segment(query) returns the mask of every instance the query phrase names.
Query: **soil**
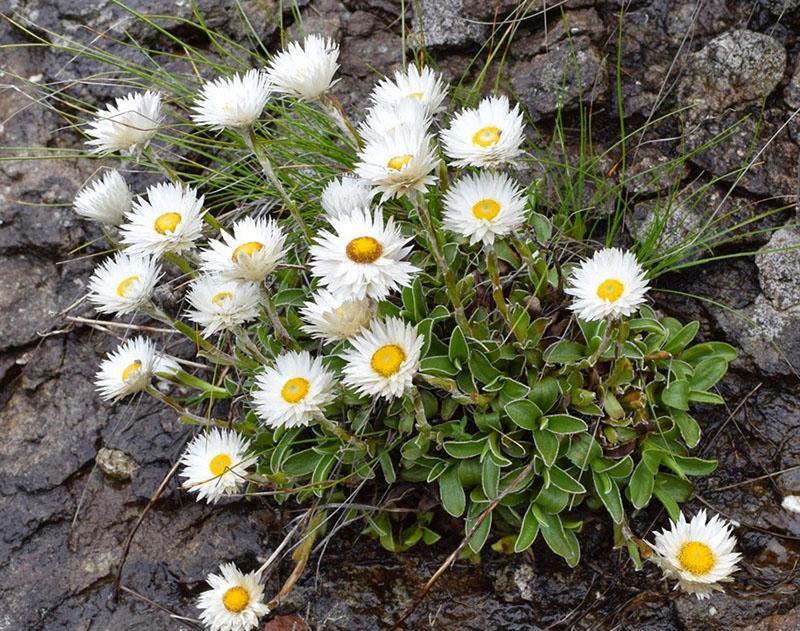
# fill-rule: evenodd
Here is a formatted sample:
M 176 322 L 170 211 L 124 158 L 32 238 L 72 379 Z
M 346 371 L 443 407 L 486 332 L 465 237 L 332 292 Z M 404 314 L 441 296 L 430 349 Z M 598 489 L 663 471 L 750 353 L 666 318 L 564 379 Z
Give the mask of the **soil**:
M 0 631 L 188 629 L 192 624 L 169 615 L 197 617 L 193 603 L 208 573 L 228 559 L 246 570 L 259 566 L 281 539 L 289 514 L 263 498 L 208 506 L 195 503 L 171 483 L 142 522 L 124 568 L 120 599 L 113 599 L 113 583 L 126 536 L 192 434 L 171 413 L 148 399 L 109 406 L 98 399 L 92 381 L 99 359 L 116 344 L 115 336 L 65 319 L 59 314 L 83 296 L 92 264 L 71 251 L 99 235 L 70 210 L 72 197 L 99 165 L 95 160 L 0 161 L 0 490 Z M 800 625 L 798 562 L 800 515 L 780 507 L 785 495 L 800 495 L 800 316 L 798 275 L 781 272 L 782 260 L 765 256 L 728 260 L 662 279 L 660 287 L 706 295 L 729 308 L 663 291 L 653 297 L 667 313 L 700 320 L 702 337 L 726 340 L 745 351 L 720 386 L 729 406 L 694 410 L 705 434 L 697 452 L 719 458 L 720 468 L 700 482 L 690 512 L 706 506 L 734 520 L 744 563 L 728 591 L 703 601 L 670 589 L 653 566 L 636 573 L 624 552 L 613 550 L 608 518 L 589 514 L 581 536 L 583 562 L 573 571 L 537 541 L 528 555 L 508 556 L 486 551 L 478 565 L 461 561 L 445 574 L 407 622 L 412 629 L 797 629 Z M 598 146 L 608 142 L 618 120 L 618 86 L 628 129 L 645 122 L 660 108 L 693 106 L 679 124 L 655 126 L 641 158 L 655 164 L 680 146 L 699 146 L 714 130 L 767 104 L 764 118 L 666 178 L 669 187 L 688 188 L 721 177 L 707 192 L 742 212 L 782 207 L 771 225 L 794 224 L 800 150 L 793 117 L 800 89 L 798 2 L 778 0 L 634 0 L 622 3 L 611 0 L 531 1 L 502 72 L 500 85 L 516 92 L 543 131 L 548 128 L 559 103 L 570 117 L 580 106 L 591 108 Z M 354 529 L 343 530 L 263 629 L 300 628 L 303 619 L 314 629 L 388 629 L 459 541 L 455 528 L 436 545 L 392 555 Z M 401 63 L 400 3 L 386 0 L 306 0 L 297 2 L 307 32 L 322 31 L 341 42 L 341 80 L 335 91 L 345 104 L 363 104 L 377 72 L 388 73 Z M 52 109 L 31 101 L 18 77 L 47 82 L 85 78 L 102 69 L 95 62 L 59 55 L 41 46 L 3 49 L 0 96 L 0 137 L 5 147 L 74 148 L 80 139 Z M 170 48 L 167 39 L 133 21 L 110 0 L 0 0 L 0 12 L 14 20 L 0 20 L 0 44 L 31 42 L 21 24 L 51 39 L 66 34 L 87 42 L 100 34 L 108 47 L 120 51 L 113 38 L 126 29 L 154 48 Z M 477 23 L 494 20 L 523 2 L 420 1 L 422 22 L 433 36 L 429 53 L 449 79 L 461 75 L 488 32 Z M 277 0 L 244 0 L 239 3 L 271 50 L 279 46 Z M 199 0 L 208 24 L 243 42 L 247 34 L 234 17 L 236 2 Z M 191 17 L 191 2 L 130 1 L 138 12 L 171 15 L 161 21 L 168 30 L 187 35 L 179 18 Z M 663 512 L 653 507 L 634 515 L 630 527 L 641 536 L 667 523 Z M 774 137 L 753 168 L 739 180 L 729 174 L 749 158 L 744 146 Z M 107 99 L 102 82 L 79 82 L 69 87 L 92 103 Z M 637 221 L 644 221 L 659 184 L 641 187 Z M 267 591 L 274 593 L 292 568 L 287 562 L 270 577 Z M 765 238 L 741 242 L 742 252 L 763 246 Z M 781 243 L 797 241 L 789 226 L 780 233 Z M 296 35 L 293 14 L 287 10 L 282 19 Z M 579 72 L 563 72 L 574 58 L 581 60 Z M 619 87 L 616 76 L 617 50 L 622 54 Z M 620 3 L 626 6 L 618 40 Z M 69 313 L 90 316 L 83 305 Z

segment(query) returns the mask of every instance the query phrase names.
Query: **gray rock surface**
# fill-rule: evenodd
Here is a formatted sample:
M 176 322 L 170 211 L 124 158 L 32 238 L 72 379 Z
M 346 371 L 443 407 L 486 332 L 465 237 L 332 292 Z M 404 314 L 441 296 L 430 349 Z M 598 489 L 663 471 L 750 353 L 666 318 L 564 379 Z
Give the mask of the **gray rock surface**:
M 795 307 L 800 307 L 800 231 L 795 227 L 786 227 L 774 232 L 770 240 L 754 259 L 759 269 L 759 277 L 762 290 L 765 296 L 774 307 L 780 310 L 785 310 Z
M 488 26 L 480 23 L 473 19 L 468 19 L 464 12 L 463 0 L 420 0 L 419 4 L 421 13 L 417 27 L 417 37 L 428 47 L 434 48 L 441 47 L 459 47 L 476 43 L 482 43 L 488 33 Z
M 537 120 L 556 111 L 560 108 L 571 109 L 581 102 L 592 103 L 604 97 L 607 86 L 607 66 L 604 58 L 585 36 L 554 44 L 545 54 L 538 55 L 527 61 L 519 61 L 512 69 L 511 85 L 514 92 L 526 107 L 533 118 Z

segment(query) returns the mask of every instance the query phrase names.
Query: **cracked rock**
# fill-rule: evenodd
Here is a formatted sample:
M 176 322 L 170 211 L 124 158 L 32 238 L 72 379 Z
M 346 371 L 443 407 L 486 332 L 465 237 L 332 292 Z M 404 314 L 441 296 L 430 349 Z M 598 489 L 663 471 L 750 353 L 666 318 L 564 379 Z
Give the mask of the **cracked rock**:
M 424 38 L 424 45 L 430 48 L 450 46 L 457 47 L 475 43 L 482 43 L 488 32 L 488 26 L 468 19 L 464 16 L 464 0 L 420 0 L 420 23 L 418 27 L 422 31 L 419 35 Z
M 111 478 L 122 481 L 126 481 L 130 480 L 133 473 L 139 466 L 137 462 L 123 451 L 103 447 L 98 450 L 95 461 L 98 466 L 105 474 Z

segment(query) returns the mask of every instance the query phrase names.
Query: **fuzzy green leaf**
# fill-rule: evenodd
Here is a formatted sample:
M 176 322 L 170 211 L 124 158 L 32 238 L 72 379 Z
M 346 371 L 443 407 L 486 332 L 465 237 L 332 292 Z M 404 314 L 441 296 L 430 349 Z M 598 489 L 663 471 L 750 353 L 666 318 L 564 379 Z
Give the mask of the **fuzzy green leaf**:
M 564 414 L 547 415 L 547 429 L 557 434 L 574 434 L 587 431 L 588 427 L 585 421 L 572 415 Z
M 526 399 L 520 399 L 509 403 L 505 407 L 506 413 L 516 425 L 524 429 L 533 430 L 540 428 L 538 422 L 542 415 L 538 407 L 532 402 Z
M 455 517 L 459 517 L 463 514 L 466 507 L 466 495 L 459 479 L 458 467 L 452 465 L 439 477 L 439 488 L 440 496 L 444 509 L 451 515 Z

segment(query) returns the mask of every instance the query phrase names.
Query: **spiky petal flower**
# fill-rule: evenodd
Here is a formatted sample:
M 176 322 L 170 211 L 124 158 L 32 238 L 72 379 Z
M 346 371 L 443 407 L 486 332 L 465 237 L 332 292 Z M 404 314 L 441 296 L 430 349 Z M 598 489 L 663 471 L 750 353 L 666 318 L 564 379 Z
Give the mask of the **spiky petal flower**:
M 291 42 L 284 51 L 280 52 L 272 59 L 267 68 L 268 76 L 275 90 L 301 99 L 310 100 L 317 99 L 330 89 L 334 82 L 333 77 L 338 67 L 339 46 L 331 40 L 315 34 L 309 34 L 301 45 L 297 42 Z
M 90 184 L 81 189 L 74 199 L 73 205 L 77 214 L 106 225 L 119 225 L 123 220 L 125 214 L 130 211 L 133 194 L 122 176 L 118 171 L 112 169 L 106 172 L 101 179 L 95 180 Z
M 306 302 L 300 311 L 306 324 L 300 329 L 315 338 L 320 338 L 328 342 L 335 342 L 351 338 L 359 333 L 369 324 L 374 312 L 372 301 L 367 298 L 339 300 L 328 290 L 319 290 L 314 296 L 312 301 Z
M 565 293 L 575 297 L 570 307 L 580 318 L 590 321 L 631 315 L 644 300 L 649 287 L 643 271 L 632 253 L 616 248 L 606 248 L 596 252 L 591 259 L 584 260 L 579 267 L 572 272 Z
M 242 130 L 249 128 L 258 120 L 271 94 L 271 86 L 266 74 L 260 70 L 252 69 L 242 75 L 236 74 L 229 77 L 220 77 L 203 85 L 192 110 L 197 113 L 191 116 L 192 120 L 199 124 L 217 128 L 230 128 Z
M 420 103 L 413 100 L 406 100 L 392 104 L 378 104 L 369 109 L 364 121 L 359 127 L 358 131 L 366 143 L 374 143 L 379 142 L 395 131 L 401 129 L 427 131 L 432 121 Z
M 413 64 L 409 64 L 405 72 L 398 71 L 394 72 L 394 81 L 386 77 L 374 87 L 371 96 L 372 101 L 377 105 L 392 105 L 405 100 L 412 100 L 422 105 L 428 116 L 432 116 L 443 109 L 443 101 L 447 92 L 447 87 L 438 73 L 425 66 L 420 70 Z
M 147 188 L 146 197 L 140 196 L 134 201 L 133 208 L 126 216 L 127 223 L 121 226 L 122 240 L 131 252 L 158 256 L 168 252 L 179 253 L 194 247 L 194 242 L 202 235 L 203 221 L 203 196 L 198 196 L 193 188 L 171 183 L 161 183 Z
M 371 187 L 367 182 L 351 175 L 345 175 L 337 179 L 331 180 L 322 191 L 321 200 L 322 207 L 328 219 L 335 219 L 349 214 L 355 210 L 369 209 L 373 195 Z
M 107 400 L 118 399 L 146 389 L 150 382 L 156 359 L 155 347 L 151 341 L 143 337 L 136 337 L 118 346 L 116 350 L 109 353 L 100 365 L 99 369 L 96 375 L 95 384 L 101 397 Z
M 122 315 L 134 312 L 142 308 L 149 302 L 157 282 L 161 275 L 161 268 L 150 256 L 130 255 L 125 252 L 119 252 L 112 258 L 107 259 L 96 269 L 89 282 L 90 293 L 89 298 L 96 306 L 97 310 L 102 313 L 112 313 Z
M 323 409 L 335 399 L 336 380 L 333 374 L 323 366 L 321 358 L 312 358 L 308 351 L 298 352 L 291 351 L 277 357 L 274 365 L 258 375 L 256 379 L 256 387 L 252 393 L 256 412 L 266 425 L 272 428 L 306 426 L 311 422 L 323 418 Z
M 411 239 L 403 236 L 391 217 L 384 225 L 382 212 L 379 208 L 374 214 L 359 211 L 331 220 L 332 231 L 321 230 L 314 245 L 310 248 L 312 274 L 339 299 L 343 300 L 351 298 L 360 299 L 367 297 L 379 300 L 385 297 L 392 291 L 409 284 L 419 269 L 404 260 L 412 249 L 406 245 Z
M 249 631 L 259 626 L 259 618 L 269 613 L 269 609 L 264 602 L 264 590 L 259 575 L 254 572 L 246 574 L 239 571 L 233 563 L 220 565 L 220 574 L 210 574 L 206 579 L 211 588 L 199 596 L 197 606 L 201 610 L 200 619 L 210 631 Z
M 506 96 L 484 98 L 475 109 L 466 109 L 459 113 L 451 122 L 450 127 L 440 133 L 445 152 L 450 159 L 452 165 L 458 167 L 488 167 L 493 168 L 512 161 L 522 152 L 521 146 L 524 138 L 524 126 L 523 117 L 517 104 L 512 110 Z
M 466 175 L 456 182 L 447 193 L 444 203 L 445 209 L 443 224 L 445 228 L 469 238 L 470 245 L 481 241 L 486 245 L 491 245 L 497 237 L 504 237 L 518 230 L 525 221 L 525 201 L 522 190 L 508 175 L 488 172 L 481 172 L 475 175 Z
M 436 181 L 435 169 L 437 161 L 432 145 L 432 137 L 426 133 L 426 129 L 417 125 L 409 125 L 395 128 L 389 131 L 381 138 L 376 137 L 367 142 L 358 155 L 358 162 L 355 167 L 355 173 L 372 184 L 376 191 L 381 192 L 383 200 L 408 194 L 412 191 L 425 192 L 428 186 Z
M 651 558 L 664 572 L 665 577 L 678 579 L 676 590 L 679 586 L 683 591 L 694 594 L 701 600 L 709 597 L 714 590 L 724 591 L 720 583 L 732 582 L 731 575 L 738 569 L 737 564 L 741 557 L 739 553 L 732 552 L 737 541 L 732 532 L 732 526 L 717 516 L 708 519 L 705 510 L 700 510 L 689 523 L 681 512 L 677 522 L 670 522 L 670 528 L 655 534 L 655 544 L 649 544 L 655 553 Z
M 218 332 L 226 330 L 257 318 L 259 314 L 260 294 L 258 285 L 251 282 L 228 281 L 216 276 L 205 275 L 195 280 L 191 283 L 187 298 L 192 308 L 186 314 L 192 321 L 203 327 L 202 336 L 208 337 Z
M 212 428 L 208 432 L 198 435 L 190 442 L 181 458 L 182 469 L 180 475 L 184 480 L 183 487 L 191 493 L 196 493 L 198 502 L 204 500 L 208 503 L 215 503 L 223 496 L 235 493 L 243 486 L 248 468 L 255 464 L 256 458 L 250 454 L 250 442 L 235 431 L 224 429 Z
M 92 152 L 103 154 L 119 151 L 128 154 L 137 154 L 145 149 L 156 132 L 162 120 L 160 93 L 147 91 L 143 93 L 132 93 L 116 99 L 114 104 L 109 104 L 104 111 L 100 111 L 87 130 L 88 135 L 92 137 L 86 144 L 93 146 Z
M 343 371 L 343 381 L 363 395 L 389 399 L 402 396 L 412 387 L 414 375 L 418 372 L 421 352 L 424 342 L 424 337 L 418 334 L 416 326 L 397 318 L 390 317 L 383 320 L 375 320 L 369 329 L 350 340 L 353 349 L 345 351 L 341 356 L 347 363 Z
M 211 240 L 208 248 L 200 253 L 204 271 L 210 274 L 217 274 L 228 280 L 246 280 L 260 282 L 276 268 L 284 253 L 285 235 L 275 221 L 262 218 L 245 217 L 233 225 L 232 234 L 224 230 L 221 231 L 222 240 Z

